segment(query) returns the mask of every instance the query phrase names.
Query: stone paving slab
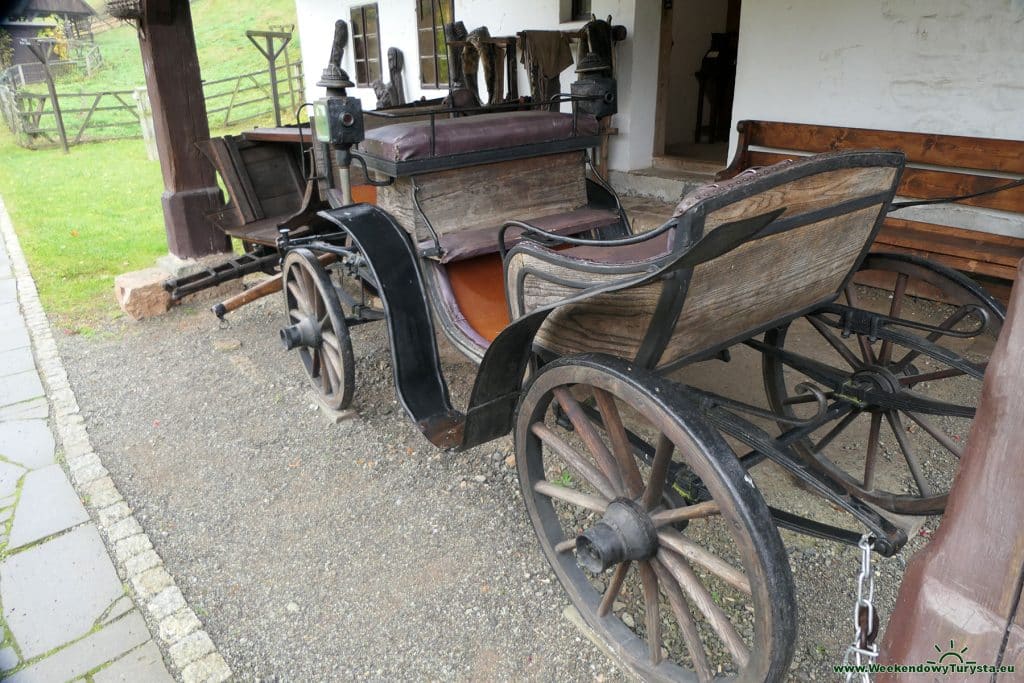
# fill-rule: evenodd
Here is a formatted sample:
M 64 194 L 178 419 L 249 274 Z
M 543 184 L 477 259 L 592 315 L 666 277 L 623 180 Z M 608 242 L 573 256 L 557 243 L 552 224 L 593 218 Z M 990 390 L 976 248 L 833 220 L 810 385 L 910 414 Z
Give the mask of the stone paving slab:
M 127 650 L 138 646 L 151 639 L 144 620 L 138 611 L 134 610 L 125 617 L 99 630 L 4 679 L 5 683 L 36 683 L 54 681 L 65 681 L 85 674 L 116 658 Z M 141 682 L 147 679 L 135 679 Z
M 33 420 L 12 420 L 0 423 L 0 457 L 29 469 L 38 469 L 56 462 L 54 455 L 55 443 L 53 435 L 44 419 Z
M 0 352 L 0 378 L 33 369 L 35 368 L 34 359 L 30 347 L 23 347 L 6 351 Z
M 25 474 L 25 469 L 17 464 L 0 461 L 0 499 L 5 499 L 15 493 L 18 481 Z
M 60 466 L 55 464 L 28 473 L 25 478 L 14 516 L 8 548 L 13 549 L 39 540 L 89 520 L 88 514 Z M 105 553 L 104 546 L 100 542 L 100 548 Z
M 35 286 L 3 202 L 0 197 L 0 606 L 0 680 L 34 682 L 174 681 L 167 667 L 172 663 L 184 683 L 221 682 L 232 674 L 174 582 L 92 447 Z M 113 559 L 102 535 L 110 535 L 108 543 L 138 537 L 133 545 Z M 97 521 L 92 523 L 82 501 L 91 507 Z M 62 459 L 56 459 L 58 435 Z
M 144 681 L 148 683 L 171 683 L 175 680 L 167 673 L 159 650 L 151 640 L 150 642 L 125 655 L 120 659 L 93 675 L 93 683 L 138 683 Z
M 110 561 L 103 543 L 94 525 L 88 524 L 49 541 L 8 557 L 0 566 L 0 590 L 3 596 L 4 617 L 25 658 L 29 659 L 87 634 L 99 623 L 113 603 L 124 595 L 124 589 Z
M 0 328 L 0 351 L 5 351 L 18 348 L 26 348 L 30 346 L 30 339 L 27 330 L 24 326 L 16 326 L 8 328 Z M 0 280 L 0 288 L 5 281 Z M 14 282 L 9 280 L 5 282 Z
M 8 278 L 0 279 L 0 304 L 12 302 L 17 302 L 17 297 L 16 280 L 10 277 Z
M 0 406 L 0 421 L 37 419 L 46 418 L 49 414 L 49 404 L 44 396 L 34 399 L 6 406 Z
M 34 369 L 28 371 L 7 376 L 0 384 L 0 406 L 7 406 L 44 396 L 45 392 L 38 375 Z

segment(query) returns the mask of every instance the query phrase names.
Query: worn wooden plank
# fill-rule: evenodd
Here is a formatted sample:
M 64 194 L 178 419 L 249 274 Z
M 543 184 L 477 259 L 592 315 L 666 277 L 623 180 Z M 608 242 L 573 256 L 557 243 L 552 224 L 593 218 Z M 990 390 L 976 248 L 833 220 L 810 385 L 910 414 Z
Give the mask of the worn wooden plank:
M 1024 142 L 1012 140 L 818 125 L 762 121 L 746 121 L 748 144 L 787 150 L 798 150 L 818 153 L 841 150 L 866 149 L 902 150 L 911 162 L 941 166 L 1024 174 Z
M 889 167 L 862 167 L 822 172 L 780 185 L 742 200 L 731 203 L 709 215 L 706 223 L 709 230 L 724 223 L 785 208 L 784 217 L 794 216 L 835 205 L 841 202 L 878 193 L 891 186 L 896 169 Z M 717 191 L 712 187 L 692 193 L 680 205 L 677 211 L 699 202 L 708 194 Z
M 900 196 L 918 199 L 934 199 L 971 194 L 1000 187 L 1011 181 L 1003 177 L 967 174 L 949 171 L 913 168 L 908 167 L 904 170 L 897 192 Z M 960 201 L 959 204 L 1012 212 L 1024 213 L 1024 187 L 1017 187 L 992 194 Z M 768 166 L 784 160 L 800 158 L 800 155 L 759 151 L 750 151 L 748 157 L 750 166 Z
M 1016 238 L 914 221 L 905 220 L 889 217 L 885 222 L 876 242 L 954 256 L 966 259 L 975 259 L 1005 266 L 1014 269 L 1024 256 L 1024 240 Z
M 439 234 L 450 234 L 464 231 L 498 227 L 507 220 L 532 218 L 571 211 L 586 204 L 583 152 L 565 153 L 489 164 L 397 179 L 392 186 L 379 188 L 377 195 L 379 206 L 392 214 L 402 225 L 422 238 L 428 236 L 426 225 L 415 210 L 413 203 L 413 184 L 419 187 L 419 204 Z
M 749 242 L 720 257 L 695 267 L 685 304 L 661 361 L 665 364 L 699 351 L 751 333 L 776 320 L 808 307 L 837 292 L 865 245 L 880 207 L 873 206 L 838 216 Z

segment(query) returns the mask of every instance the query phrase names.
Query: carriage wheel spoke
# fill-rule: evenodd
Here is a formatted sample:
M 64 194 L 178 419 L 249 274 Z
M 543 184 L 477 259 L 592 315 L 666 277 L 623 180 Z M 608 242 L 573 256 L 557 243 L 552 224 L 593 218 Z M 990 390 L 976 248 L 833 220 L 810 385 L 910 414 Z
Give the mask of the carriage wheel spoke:
M 535 483 L 534 487 L 535 491 L 550 498 L 557 499 L 575 506 L 596 512 L 602 513 L 607 509 L 608 501 L 602 498 L 588 494 L 556 484 L 546 480 L 542 480 Z
M 886 411 L 886 417 L 895 435 L 908 466 L 922 497 L 930 497 L 936 494 L 922 472 L 920 464 L 912 450 L 908 435 L 900 419 L 899 414 L 894 411 Z
M 868 365 L 872 365 L 876 364 L 876 358 L 869 339 L 864 335 L 857 334 L 857 337 L 864 363 Z M 852 283 L 846 286 L 845 292 L 848 304 L 853 308 L 860 308 L 857 295 Z
M 889 312 L 889 317 L 895 319 L 899 319 L 902 311 L 903 299 L 905 295 L 907 284 L 909 279 L 909 275 L 905 273 L 900 273 L 897 277 Z M 890 362 L 892 353 L 893 345 L 890 340 L 883 340 L 879 355 L 879 363 L 884 366 Z
M 555 551 L 560 554 L 570 551 L 575 549 L 576 545 L 576 538 L 569 538 L 555 545 Z
M 612 486 L 616 493 L 625 493 L 618 466 L 615 458 L 602 440 L 594 424 L 585 414 L 582 408 L 566 387 L 560 387 L 553 390 L 556 399 L 572 424 L 578 436 L 593 456 L 601 471 Z
M 666 568 L 656 559 L 652 559 L 650 563 L 660 581 L 660 584 L 668 599 L 688 651 L 691 657 L 698 679 L 702 683 L 710 682 L 714 676 L 700 637 L 695 621 L 681 589 L 675 582 Z
M 950 368 L 949 369 L 927 373 L 916 375 L 911 375 L 898 378 L 901 385 L 911 387 L 919 383 L 923 382 L 962 376 L 966 374 L 962 369 Z
M 340 362 L 339 357 L 335 348 L 325 343 L 322 347 L 322 354 L 325 359 L 327 372 L 329 376 L 331 387 L 331 394 L 340 386 L 341 382 L 338 373 L 338 369 Z
M 814 446 L 814 451 L 819 452 L 823 450 L 828 445 L 858 417 L 860 413 L 856 411 L 852 411 L 845 416 L 822 437 Z
M 577 475 L 596 489 L 601 495 L 610 500 L 618 497 L 615 489 L 601 471 L 585 456 L 568 444 L 555 434 L 542 422 L 536 422 L 531 427 L 531 431 L 549 448 L 561 457 Z
M 650 474 L 641 504 L 646 510 L 651 510 L 661 501 L 669 465 L 674 448 L 674 444 L 662 433 L 658 441 L 652 463 Z
M 865 490 L 872 490 L 873 486 L 880 440 L 880 430 L 882 417 L 881 413 L 874 412 L 871 416 L 871 421 L 863 477 L 863 485 Z
M 904 413 L 948 450 L 955 455 L 958 459 L 962 457 L 962 448 L 958 445 L 942 430 L 923 417 L 911 412 Z
M 864 364 L 862 360 L 858 358 L 842 340 L 837 337 L 829 330 L 827 325 L 813 316 L 808 316 L 807 320 L 824 339 L 850 366 L 854 370 L 860 369 Z
M 627 560 L 617 566 L 599 605 L 597 612 L 598 617 L 603 617 L 611 612 L 615 599 L 617 598 L 632 563 Z
M 676 523 L 682 521 L 705 518 L 711 516 L 720 514 L 720 510 L 718 504 L 713 501 L 707 501 L 696 504 L 657 512 L 651 515 L 651 519 L 655 526 L 658 527 Z
M 329 362 L 323 348 L 322 347 L 318 349 L 319 366 L 319 370 L 318 370 L 324 395 L 328 397 L 331 393 L 330 371 L 327 368 Z
M 627 493 L 632 499 L 640 496 L 644 487 L 642 478 L 633 455 L 633 450 L 631 446 L 619 412 L 613 397 L 601 388 L 593 387 L 593 394 L 606 431 L 611 442 L 613 454 L 618 463 L 621 476 Z
M 663 549 L 658 551 L 658 558 L 704 615 L 713 629 L 728 649 L 739 668 L 745 667 L 749 659 L 749 650 L 728 617 L 715 601 L 709 591 L 686 561 Z
M 287 286 L 299 309 L 303 313 L 304 317 L 308 315 L 308 308 L 306 296 L 297 280 L 293 280 L 288 282 Z
M 646 561 L 638 563 L 645 608 L 645 622 L 649 656 L 649 660 L 652 665 L 657 665 L 661 660 L 662 635 L 659 608 L 659 598 L 658 579 L 650 563 Z
M 664 527 L 658 531 L 658 537 L 661 545 L 678 554 L 688 560 L 700 565 L 730 585 L 747 595 L 751 595 L 752 591 L 749 581 L 743 572 L 672 529 Z

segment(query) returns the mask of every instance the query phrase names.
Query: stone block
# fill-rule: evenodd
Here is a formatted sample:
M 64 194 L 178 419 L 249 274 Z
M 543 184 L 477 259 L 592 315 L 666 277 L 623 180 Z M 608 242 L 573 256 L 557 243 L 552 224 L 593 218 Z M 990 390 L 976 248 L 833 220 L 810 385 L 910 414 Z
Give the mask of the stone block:
M 122 539 L 126 539 L 137 534 L 142 534 L 143 530 L 134 517 L 126 517 L 108 527 L 107 532 L 109 542 L 116 543 Z
M 175 586 L 166 588 L 149 601 L 146 606 L 147 611 L 154 620 L 160 621 L 171 616 L 186 607 L 186 603 L 180 590 Z
M 131 583 L 133 588 L 138 596 L 143 599 L 147 599 L 157 594 L 167 587 L 173 585 L 173 579 L 162 566 L 159 566 L 148 570 L 137 576 L 131 577 Z
M 202 624 L 194 612 L 186 607 L 165 618 L 159 622 L 159 635 L 162 640 L 168 643 L 173 643 L 179 641 L 187 635 L 201 628 Z M 165 589 L 165 593 L 172 589 Z
M 117 301 L 122 310 L 136 320 L 160 315 L 168 311 L 172 304 L 170 294 L 164 290 L 163 283 L 169 277 L 163 269 L 154 267 L 119 275 L 115 279 L 114 288 Z
M 136 575 L 161 564 L 161 560 L 155 551 L 149 550 L 128 559 L 124 563 L 126 573 L 130 576 Z
M 215 650 L 214 644 L 205 631 L 196 631 L 170 647 L 169 652 L 172 661 L 177 667 L 182 668 Z
M 231 670 L 221 655 L 217 653 L 212 653 L 186 667 L 182 672 L 182 678 L 185 683 L 220 683 L 231 678 Z

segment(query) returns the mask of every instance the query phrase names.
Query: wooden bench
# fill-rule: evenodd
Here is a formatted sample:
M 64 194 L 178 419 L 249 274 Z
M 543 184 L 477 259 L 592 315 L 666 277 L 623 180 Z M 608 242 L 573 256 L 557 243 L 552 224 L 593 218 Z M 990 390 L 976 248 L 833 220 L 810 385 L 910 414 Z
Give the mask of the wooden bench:
M 736 153 L 730 165 L 716 176 L 718 180 L 730 178 L 748 168 L 769 165 L 785 159 L 837 150 L 868 149 L 900 150 L 906 154 L 908 164 L 898 188 L 898 196 L 913 199 L 931 199 L 968 194 L 996 188 L 1024 175 L 1024 141 L 840 127 L 809 124 L 745 120 L 738 124 L 739 138 Z M 1009 283 L 1017 278 L 1017 263 L 1024 258 L 1024 238 L 1012 237 L 906 218 L 897 218 L 895 214 L 887 217 L 872 250 L 916 254 L 968 273 L 1004 300 L 1008 297 Z M 962 201 L 960 205 L 1002 212 L 1005 218 L 1021 218 L 1019 235 L 1024 235 L 1024 186 Z

